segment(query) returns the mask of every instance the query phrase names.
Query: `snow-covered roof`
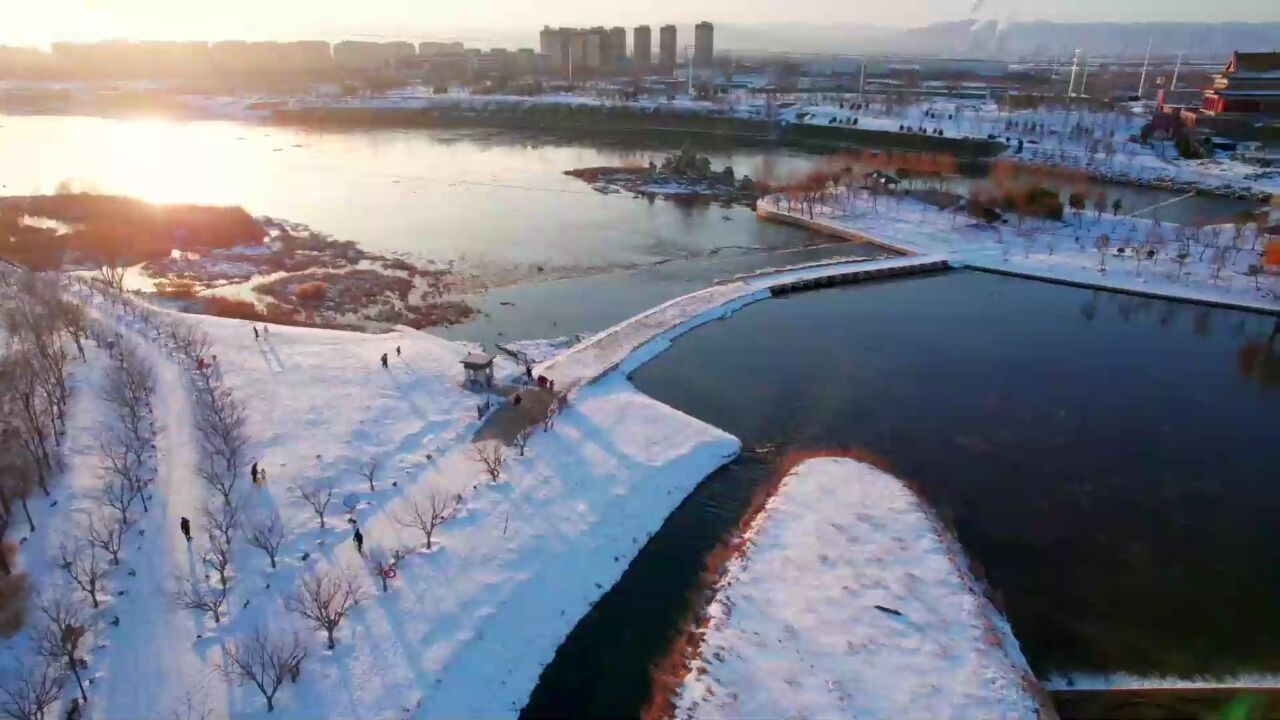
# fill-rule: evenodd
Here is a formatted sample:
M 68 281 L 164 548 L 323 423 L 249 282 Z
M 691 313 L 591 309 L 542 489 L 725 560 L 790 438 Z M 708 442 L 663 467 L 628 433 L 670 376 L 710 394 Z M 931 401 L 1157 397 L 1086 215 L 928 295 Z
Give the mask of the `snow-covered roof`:
M 493 364 L 495 358 L 492 354 L 471 352 L 462 360 L 462 364 L 467 367 L 475 367 L 482 368 Z

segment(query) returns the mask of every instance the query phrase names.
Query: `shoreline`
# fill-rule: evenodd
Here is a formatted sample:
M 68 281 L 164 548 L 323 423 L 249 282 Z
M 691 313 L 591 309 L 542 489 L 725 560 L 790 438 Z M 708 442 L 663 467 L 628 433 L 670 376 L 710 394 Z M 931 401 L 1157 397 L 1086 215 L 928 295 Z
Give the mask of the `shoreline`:
M 683 639 L 674 643 L 665 670 L 685 669 L 671 712 L 644 715 L 648 717 L 682 717 L 709 707 L 748 713 L 769 712 L 770 704 L 816 703 L 810 712 L 832 712 L 831 702 L 848 711 L 848 703 L 867 703 L 883 712 L 883 705 L 905 700 L 915 708 L 915 698 L 894 697 L 892 683 L 909 687 L 923 668 L 900 674 L 886 668 L 895 666 L 894 643 L 905 642 L 903 652 L 920 662 L 918 650 L 890 620 L 884 629 L 868 629 L 883 618 L 871 612 L 866 623 L 831 625 L 817 619 L 835 611 L 826 601 L 808 602 L 831 594 L 835 588 L 800 588 L 763 608 L 760 604 L 774 580 L 755 571 L 751 566 L 815 562 L 793 544 L 808 533 L 791 526 L 798 523 L 820 524 L 820 520 L 789 507 L 814 493 L 824 471 L 856 472 L 862 478 L 856 483 L 841 482 L 847 492 L 862 494 L 868 478 L 882 478 L 900 493 L 915 519 L 894 515 L 877 516 L 874 526 L 895 521 L 929 528 L 930 542 L 942 548 L 951 571 L 948 580 L 929 574 L 923 585 L 913 585 L 893 604 L 924 605 L 905 615 L 920 617 L 906 623 L 917 630 L 940 605 L 920 600 L 918 593 L 942 592 L 945 585 L 978 601 L 972 609 L 983 628 L 969 628 L 970 660 L 984 652 L 990 655 L 985 661 L 1005 666 L 1004 691 L 1022 690 L 1020 701 L 1006 695 L 1005 700 L 1037 708 L 1041 717 L 1057 717 L 1051 702 L 1029 670 L 1009 627 L 969 568 L 967 557 L 916 490 L 864 458 L 861 452 L 833 455 L 818 453 L 785 457 L 774 480 L 764 487 L 740 527 L 709 558 L 708 574 L 715 576 Z M 911 578 L 922 559 L 903 547 L 874 547 L 885 542 L 878 531 L 867 537 L 867 547 L 831 548 L 832 558 L 823 561 L 833 576 L 850 570 L 839 567 L 851 553 L 862 559 L 852 562 L 854 574 L 902 573 Z M 796 651 L 831 656 L 850 654 L 835 651 L 830 635 L 850 634 L 850 652 L 878 658 L 872 666 L 852 662 L 824 664 L 815 678 L 785 680 L 787 688 L 759 689 L 776 681 L 775 674 L 790 669 L 808 674 L 800 659 L 772 646 L 771 638 Z M 940 631 L 927 633 L 928 641 L 947 645 L 960 639 L 951 633 L 968 624 L 949 617 Z M 847 684 L 881 674 L 871 698 L 851 692 Z M 875 590 L 846 586 L 843 591 L 887 601 L 894 584 Z M 926 659 L 936 673 L 957 672 L 955 680 L 969 677 L 966 671 Z M 802 687 L 830 674 L 823 689 Z M 896 553 L 903 566 L 882 565 Z M 775 697 L 775 692 L 796 692 L 791 700 Z M 879 639 L 851 639 L 868 632 Z M 768 660 L 770 652 L 784 652 L 784 657 Z M 709 657 L 704 656 L 708 643 L 717 650 Z M 984 672 L 983 685 L 994 678 Z M 902 615 L 896 608 L 884 613 Z
M 767 208 L 763 201 L 756 213 L 764 220 L 795 225 L 841 238 L 873 243 L 908 255 L 937 254 L 958 267 L 1064 285 L 1251 312 L 1280 317 L 1280 297 L 1234 298 L 1229 296 L 1232 287 L 1215 285 L 1196 288 L 1176 283 L 1147 284 L 1155 275 L 1130 277 L 1114 273 L 1085 272 L 1082 267 L 1026 262 L 1019 252 L 1008 250 L 1017 236 L 982 244 L 982 234 L 969 232 L 975 227 L 966 216 L 963 226 L 946 226 L 939 235 L 963 236 L 968 232 L 967 245 L 957 246 L 939 242 L 928 233 L 926 219 L 939 226 L 948 223 L 948 214 L 909 200 L 913 205 L 907 209 L 919 211 L 920 219 L 914 223 L 887 210 L 857 215 L 836 215 L 833 208 L 819 208 L 822 212 L 809 219 L 795 212 Z M 1107 216 L 1109 222 L 1131 222 L 1136 219 Z M 1070 249 L 1065 249 L 1057 258 L 1069 257 Z M 898 234 L 890 236 L 882 229 L 891 230 Z M 1268 278 L 1265 282 L 1276 283 L 1275 278 Z

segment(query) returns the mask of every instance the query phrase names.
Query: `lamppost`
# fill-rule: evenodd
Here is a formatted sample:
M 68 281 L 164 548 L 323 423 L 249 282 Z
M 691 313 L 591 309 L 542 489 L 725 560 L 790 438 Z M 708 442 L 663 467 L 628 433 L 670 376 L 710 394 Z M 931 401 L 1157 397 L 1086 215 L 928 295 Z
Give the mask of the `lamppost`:
M 685 45 L 684 48 L 688 70 L 688 92 L 691 99 L 694 97 L 694 55 L 693 51 L 696 49 L 696 45 Z

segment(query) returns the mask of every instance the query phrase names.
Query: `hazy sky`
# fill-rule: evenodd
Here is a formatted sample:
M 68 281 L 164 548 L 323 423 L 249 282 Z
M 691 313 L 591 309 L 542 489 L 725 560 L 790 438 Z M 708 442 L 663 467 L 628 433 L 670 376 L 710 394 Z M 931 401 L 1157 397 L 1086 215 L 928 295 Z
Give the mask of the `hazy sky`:
M 704 19 L 719 23 L 787 23 L 910 26 L 969 17 L 1027 20 L 1031 19 L 1117 21 L 1168 20 L 1280 21 L 1280 0 L 1081 0 L 1031 3 L 1017 0 L 895 0 L 886 3 L 867 0 L 652 0 L 636 3 L 601 0 L 0 0 L 4 9 L 0 26 L 0 44 L 42 45 L 57 39 L 87 40 L 111 37 L 192 39 L 337 37 L 366 34 L 422 39 L 441 34 L 457 34 L 460 28 L 535 29 L 544 24 L 592 25 L 686 23 Z

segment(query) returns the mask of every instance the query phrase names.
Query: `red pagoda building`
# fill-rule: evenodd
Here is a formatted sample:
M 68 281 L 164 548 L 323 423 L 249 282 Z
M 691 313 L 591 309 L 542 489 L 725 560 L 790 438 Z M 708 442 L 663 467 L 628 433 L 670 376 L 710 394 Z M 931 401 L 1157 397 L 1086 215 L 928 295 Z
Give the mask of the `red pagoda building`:
M 1235 52 L 1224 70 L 1214 75 L 1212 86 L 1204 92 L 1202 112 L 1213 115 L 1230 114 L 1280 116 L 1280 52 L 1258 53 L 1247 53 Z

